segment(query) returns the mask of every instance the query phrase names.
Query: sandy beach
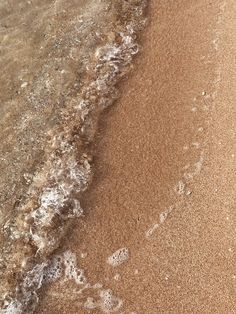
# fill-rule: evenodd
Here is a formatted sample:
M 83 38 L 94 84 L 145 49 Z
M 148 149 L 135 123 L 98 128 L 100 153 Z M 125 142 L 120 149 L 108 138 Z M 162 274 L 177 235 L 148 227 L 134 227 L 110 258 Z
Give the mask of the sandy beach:
M 117 313 L 124 314 L 209 314 L 236 313 L 236 274 L 235 261 L 236 243 L 235 180 L 236 164 L 236 77 L 236 2 L 232 0 L 190 0 L 160 1 L 150 0 L 146 14 L 148 22 L 138 38 L 141 49 L 134 61 L 130 72 L 119 84 L 120 97 L 113 105 L 105 110 L 100 118 L 93 143 L 89 143 L 89 150 L 93 156 L 92 168 L 94 173 L 91 185 L 79 198 L 84 214 L 69 225 L 66 236 L 60 238 L 61 242 L 55 256 L 62 256 L 71 268 L 66 277 L 51 282 L 35 293 L 38 304 L 35 314 Z M 53 35 L 63 20 L 73 40 L 75 35 L 71 31 L 69 21 L 73 18 L 78 22 L 73 0 L 68 15 L 64 15 L 63 5 L 56 1 L 57 5 L 48 11 L 55 17 Z M 69 82 L 74 83 L 77 73 L 70 74 L 80 60 L 77 47 L 69 51 L 77 57 L 65 63 Z M 55 124 L 53 102 L 59 93 L 56 88 L 50 96 L 53 103 L 42 114 L 42 118 L 52 116 L 48 129 Z M 65 91 L 64 98 L 71 104 L 77 101 L 76 92 L 70 87 L 70 94 Z M 104 34 L 98 39 L 92 39 L 84 49 L 103 44 Z M 111 25 L 113 11 L 98 6 Z M 109 41 L 113 42 L 115 36 L 108 25 Z M 64 80 L 58 80 L 57 84 L 59 90 L 65 86 Z M 33 168 L 35 159 L 33 154 L 28 162 Z M 51 13 L 55 8 L 60 11 L 58 16 Z M 73 118 L 64 124 L 70 129 L 70 124 Z M 9 208 L 14 199 L 8 199 Z M 27 187 L 22 183 L 22 192 Z M 19 167 L 19 174 L 25 170 Z M 65 47 L 70 46 L 65 39 Z M 58 96 L 58 109 L 61 101 Z M 95 9 L 92 5 L 91 16 Z M 52 77 L 57 77 L 53 70 Z M 48 94 L 42 94 L 46 99 Z
M 235 292 L 236 288 L 235 253 L 235 229 L 236 225 L 235 202 L 235 130 L 236 112 L 234 101 L 236 95 L 235 74 L 236 67 L 235 60 L 235 26 L 236 6 L 234 1 L 152 1 L 148 10 L 149 23 L 141 38 L 142 52 L 136 60 L 133 72 L 121 85 L 122 96 L 115 106 L 108 110 L 100 123 L 95 146 L 95 175 L 91 188 L 83 196 L 82 204 L 87 212 L 81 224 L 75 227 L 62 247 L 76 253 L 80 267 L 84 269 L 90 283 L 101 283 L 105 288 L 110 289 L 124 303 L 117 313 L 138 313 L 142 314 L 173 313 L 235 313 L 236 309 Z M 95 306 L 82 309 L 79 301 L 86 297 L 86 292 L 81 298 L 69 289 L 70 301 L 59 285 L 57 295 L 52 287 L 46 291 L 37 313 L 98 313 L 103 312 Z M 130 254 L 118 267 L 109 264 L 108 257 L 119 248 L 126 248 Z

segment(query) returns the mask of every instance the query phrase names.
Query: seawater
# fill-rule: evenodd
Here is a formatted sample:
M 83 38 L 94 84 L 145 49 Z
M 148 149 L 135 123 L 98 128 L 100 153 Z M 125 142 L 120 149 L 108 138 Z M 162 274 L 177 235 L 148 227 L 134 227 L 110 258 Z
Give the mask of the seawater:
M 9 214 L 2 213 L 1 225 L 2 229 L 0 305 L 2 314 L 33 313 L 37 307 L 41 289 L 61 277 L 73 280 L 78 284 L 87 284 L 83 271 L 77 267 L 75 256 L 70 251 L 58 256 L 54 253 L 74 222 L 79 223 L 80 218 L 84 215 L 80 202 L 80 196 L 87 188 L 92 180 L 93 170 L 91 147 L 96 132 L 98 120 L 103 110 L 112 104 L 119 95 L 117 84 L 128 72 L 133 58 L 139 51 L 137 36 L 145 24 L 145 9 L 147 4 L 145 0 L 113 1 L 106 0 L 68 1 L 63 0 L 49 1 L 12 1 L 11 8 L 9 2 L 2 2 L 0 7 L 1 13 L 12 26 L 4 30 L 6 37 L 6 50 L 13 45 L 15 33 L 21 39 L 15 53 L 18 59 L 24 51 L 24 60 L 27 65 L 26 75 L 22 76 L 20 86 L 25 104 L 24 121 L 20 123 L 17 130 L 22 133 L 22 138 L 31 136 L 35 142 L 31 148 L 43 150 L 41 162 L 36 166 L 37 171 L 25 173 L 26 181 L 23 195 Z M 100 289 L 100 303 L 95 304 L 88 299 L 84 307 L 88 309 L 98 308 L 105 312 L 112 312 L 122 305 L 122 301 L 114 297 L 110 291 Z M 16 25 L 10 15 L 15 16 L 20 7 L 21 14 Z M 24 29 L 33 39 L 24 42 Z M 4 208 L 4 198 L 1 205 Z

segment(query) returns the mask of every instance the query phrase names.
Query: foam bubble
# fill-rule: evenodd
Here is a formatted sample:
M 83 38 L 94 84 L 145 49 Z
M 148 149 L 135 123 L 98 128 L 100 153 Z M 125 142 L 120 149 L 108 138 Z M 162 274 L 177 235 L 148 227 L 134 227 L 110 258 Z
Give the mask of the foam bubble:
M 63 260 L 61 256 L 59 255 L 57 255 L 53 257 L 45 272 L 45 282 L 51 282 L 55 281 L 61 277 L 63 273 Z
M 21 314 L 22 312 L 22 307 L 21 303 L 15 300 L 12 300 L 11 302 L 7 304 L 5 303 L 6 308 L 2 310 L 1 311 L 0 313 L 3 314 Z
M 44 282 L 44 275 L 47 264 L 45 263 L 40 263 L 42 264 L 37 264 L 32 270 L 28 271 L 27 276 L 24 280 L 22 286 L 22 288 L 23 292 L 27 292 L 27 291 L 32 289 L 37 290 L 41 288 Z
M 172 212 L 173 208 L 173 206 L 170 206 L 168 209 L 161 213 L 160 212 L 159 218 L 160 224 L 163 224 L 166 220 L 171 212 Z
M 97 308 L 97 302 L 92 298 L 90 297 L 89 296 L 84 304 L 84 307 L 88 309 L 93 309 Z
M 109 313 L 114 312 L 118 310 L 122 307 L 123 303 L 124 302 L 120 299 L 114 296 L 113 295 L 111 290 L 109 289 L 107 290 L 102 290 L 100 294 L 101 300 L 101 308 L 105 313 Z
M 76 283 L 80 285 L 85 283 L 86 281 L 86 279 L 84 275 L 84 271 L 83 270 L 78 268 L 77 265 L 76 255 L 72 253 L 69 251 L 68 251 L 64 253 L 64 257 L 65 273 L 66 278 L 71 279 L 73 279 Z
M 121 275 L 117 273 L 118 274 L 115 274 L 114 278 L 117 282 L 118 281 L 121 279 Z
M 107 263 L 114 267 L 118 266 L 124 263 L 129 257 L 129 250 L 126 248 L 120 248 L 109 257 L 108 256 Z
M 156 223 L 150 227 L 147 231 L 146 234 L 146 238 L 147 238 L 151 237 L 154 232 L 159 228 L 159 224 Z
M 175 187 L 175 189 L 176 193 L 180 195 L 184 194 L 186 186 L 184 182 L 181 180 L 180 180 Z
M 65 198 L 64 191 L 60 190 L 58 187 L 54 187 L 52 188 L 46 188 L 43 192 L 40 199 L 42 208 L 46 208 L 52 206 L 63 206 L 65 201 Z

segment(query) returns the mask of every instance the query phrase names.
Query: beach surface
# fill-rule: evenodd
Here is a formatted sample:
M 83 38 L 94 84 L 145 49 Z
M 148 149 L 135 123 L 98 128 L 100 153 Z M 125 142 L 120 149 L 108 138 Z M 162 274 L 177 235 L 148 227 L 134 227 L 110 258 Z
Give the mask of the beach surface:
M 236 4 L 234 0 L 201 0 L 149 1 L 147 13 L 142 1 L 64 1 L 13 1 L 0 2 L 0 16 L 2 17 L 0 63 L 3 69 L 0 114 L 1 138 L 0 219 L 1 230 L 0 273 L 1 277 L 0 298 L 1 314 L 23 313 L 52 314 L 104 313 L 137 314 L 182 314 L 236 313 L 236 270 L 235 266 L 236 232 L 235 190 L 236 186 L 236 79 Z M 138 51 L 137 41 L 140 45 L 140 52 L 131 64 L 132 58 Z M 112 101 L 117 98 L 117 82 L 119 93 L 119 99 L 111 106 Z M 144 21 L 144 14 L 147 18 L 146 27 Z
M 95 175 L 90 189 L 83 196 L 82 205 L 86 213 L 79 225 L 75 226 L 61 248 L 75 253 L 79 267 L 84 270 L 89 284 L 83 291 L 78 292 L 72 284 L 54 284 L 43 292 L 37 313 L 101 313 L 106 311 L 100 306 L 98 288 L 102 285 L 110 296 L 111 304 L 110 312 L 150 314 L 165 313 L 236 313 L 235 231 L 236 227 L 235 199 L 236 109 L 235 105 L 236 87 L 235 73 L 236 37 L 236 5 L 233 0 L 221 1 L 200 0 L 196 1 L 177 0 L 173 1 L 151 1 L 148 11 L 149 23 L 141 38 L 142 50 L 129 77 L 121 83 L 121 98 L 105 114 L 101 120 L 94 147 L 95 159 Z

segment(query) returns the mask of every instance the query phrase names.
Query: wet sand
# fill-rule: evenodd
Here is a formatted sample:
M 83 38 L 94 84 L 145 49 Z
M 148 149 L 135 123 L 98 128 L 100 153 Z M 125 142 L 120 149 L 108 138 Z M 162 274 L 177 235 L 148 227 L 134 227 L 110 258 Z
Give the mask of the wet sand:
M 83 221 L 73 229 L 62 250 L 69 249 L 77 254 L 79 266 L 84 269 L 90 283 L 101 283 L 123 301 L 123 306 L 118 313 L 236 313 L 235 293 L 236 285 L 235 254 L 235 229 L 236 225 L 235 202 L 235 129 L 236 113 L 234 102 L 236 92 L 235 79 L 235 26 L 236 6 L 233 0 L 213 2 L 209 0 L 189 1 L 178 0 L 174 1 L 152 1 L 149 10 L 150 22 L 142 38 L 143 51 L 135 62 L 135 71 L 121 84 L 122 96 L 115 106 L 107 111 L 100 124 L 95 147 L 95 175 L 91 188 L 83 197 L 82 204 L 86 211 Z M 74 293 L 71 286 L 66 290 L 56 284 L 45 291 L 37 313 L 102 313 L 99 309 L 90 310 L 82 307 L 87 296 L 94 296 L 91 291 L 80 296 Z M 121 265 L 113 267 L 107 263 L 107 258 L 118 249 L 123 247 L 128 248 L 130 257 Z

